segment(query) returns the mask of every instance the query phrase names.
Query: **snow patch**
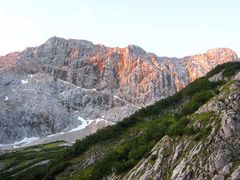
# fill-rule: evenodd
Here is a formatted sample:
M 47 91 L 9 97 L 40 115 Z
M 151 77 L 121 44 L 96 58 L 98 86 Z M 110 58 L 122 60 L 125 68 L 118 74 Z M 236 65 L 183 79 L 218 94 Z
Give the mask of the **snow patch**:
M 81 121 L 82 124 L 78 126 L 77 127 L 70 130 L 69 131 L 61 132 L 54 134 L 49 135 L 46 137 L 52 137 L 57 135 L 61 135 L 67 133 L 68 132 L 72 132 L 80 130 L 85 128 L 95 120 L 86 120 L 80 116 L 79 115 L 77 119 L 80 121 Z M 77 113 L 80 111 L 75 111 L 75 113 Z
M 86 128 L 86 127 L 88 124 L 87 120 L 86 120 L 80 116 L 79 115 L 77 119 L 80 121 L 81 121 L 82 124 L 78 126 L 77 127 L 72 129 L 69 131 L 67 132 L 71 132 L 80 130 Z
M 97 120 L 96 118 L 96 124 L 100 122 L 100 121 L 104 121 L 104 119 L 102 119 L 98 118 Z
M 116 99 L 119 99 L 125 101 L 119 97 L 115 95 L 112 96 Z
M 14 143 L 14 145 L 19 146 L 17 145 L 24 144 L 28 144 L 34 141 L 39 139 L 39 137 L 28 137 L 30 138 L 26 137 L 24 138 L 20 141 Z
M 104 119 L 99 118 L 95 120 L 96 122 L 96 124 L 102 121 L 103 121 L 112 125 L 115 124 L 115 123 L 108 121 Z
M 65 133 L 66 132 L 60 132 L 58 133 L 49 135 L 46 137 L 52 137 L 56 135 L 61 135 Z
M 5 97 L 4 101 L 8 101 L 9 100 L 8 96 L 5 96 Z
M 21 140 L 16 142 L 15 142 L 12 144 L 0 144 L 0 147 L 13 146 L 13 148 L 22 147 L 20 146 L 25 145 L 30 144 L 30 143 L 39 139 L 39 137 L 28 137 L 30 138 L 26 137 Z
M 82 88 L 84 91 L 98 91 L 94 88 L 90 89 Z
M 26 76 L 28 76 L 28 77 L 32 78 L 38 75 L 39 74 L 31 74 Z
M 21 80 L 22 85 L 23 84 L 27 84 L 28 83 L 28 79 L 26 80 Z
M 87 120 L 87 123 L 88 125 L 95 121 L 96 120 Z
M 115 123 L 108 121 L 102 118 L 92 119 L 94 120 L 85 119 L 80 116 L 77 117 L 77 118 L 80 122 L 81 120 L 81 125 L 77 126 L 77 127 L 70 130 L 69 131 L 61 132 L 55 134 L 51 134 L 45 137 L 52 137 L 58 135 L 62 135 L 67 134 L 67 133 L 76 131 L 81 130 L 85 128 L 91 124 L 92 123 L 96 123 L 96 124 L 102 121 L 103 121 L 109 125 L 114 125 Z M 28 137 L 30 138 L 25 137 L 20 141 L 18 141 L 12 144 L 0 144 L 0 148 L 4 148 L 9 147 L 17 148 L 24 147 L 24 146 L 34 142 L 40 139 L 39 137 Z M 73 143 L 76 141 L 72 142 Z M 103 115 L 102 117 L 104 117 Z
M 0 148 L 12 145 L 10 144 L 0 144 Z

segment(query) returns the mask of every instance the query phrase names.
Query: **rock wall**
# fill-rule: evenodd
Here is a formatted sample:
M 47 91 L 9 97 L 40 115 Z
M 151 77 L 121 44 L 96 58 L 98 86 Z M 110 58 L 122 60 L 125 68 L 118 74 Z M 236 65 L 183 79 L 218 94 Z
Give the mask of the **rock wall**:
M 211 130 L 205 137 L 197 138 L 197 135 L 172 138 L 168 136 L 166 136 L 159 141 L 152 150 L 150 156 L 145 159 L 143 159 L 130 171 L 123 177 L 113 176 L 110 179 L 139 179 L 143 180 L 150 179 L 154 179 L 189 180 L 194 179 L 203 180 L 207 179 L 218 180 L 222 180 L 227 179 L 232 180 L 236 180 L 240 178 L 240 107 L 240 96 L 239 91 L 240 87 L 239 74 L 220 90 L 222 92 L 206 104 L 199 108 L 199 110 L 190 117 L 193 122 L 195 122 L 194 126 L 202 129 L 206 128 Z M 198 116 L 195 116 L 203 113 L 212 113 L 212 117 L 205 122 L 195 118 Z
M 65 39 L 61 38 L 53 37 L 41 46 L 29 48 L 21 52 L 11 53 L 5 56 L 0 57 L 0 97 L 1 101 L 0 108 L 0 143 L 8 143 L 20 140 L 26 136 L 44 136 L 72 128 L 78 124 L 76 117 L 80 116 L 87 119 L 94 119 L 101 118 L 111 121 L 118 121 L 134 112 L 141 107 L 151 104 L 178 91 L 197 78 L 205 74 L 217 65 L 225 62 L 238 60 L 237 55 L 231 50 L 226 48 L 210 50 L 203 54 L 185 57 L 180 59 L 176 58 L 160 57 L 154 54 L 145 52 L 141 47 L 130 45 L 125 48 L 111 48 L 100 45 L 95 45 L 90 42 L 82 40 Z

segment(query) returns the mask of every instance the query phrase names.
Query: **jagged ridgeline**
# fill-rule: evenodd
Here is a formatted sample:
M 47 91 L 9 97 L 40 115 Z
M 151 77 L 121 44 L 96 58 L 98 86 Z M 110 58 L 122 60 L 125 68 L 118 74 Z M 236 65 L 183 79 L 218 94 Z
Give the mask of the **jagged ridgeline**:
M 228 48 L 217 48 L 209 50 L 203 53 L 180 58 L 157 56 L 156 54 L 147 52 L 139 46 L 131 45 L 123 48 L 113 47 L 108 47 L 90 42 L 85 40 L 67 39 L 56 37 L 52 37 L 40 46 L 27 48 L 20 52 L 10 53 L 0 58 L 0 149 L 8 149 L 17 146 L 35 145 L 41 142 L 47 143 L 57 140 L 64 140 L 68 142 L 75 142 L 76 138 L 81 138 L 93 133 L 98 129 L 105 127 L 110 124 L 115 123 L 132 114 L 141 108 L 174 94 L 191 82 L 204 75 L 218 65 L 228 62 L 239 61 L 237 54 L 232 50 Z M 76 126 L 82 128 L 81 130 L 75 130 Z M 84 124 L 88 125 L 84 128 Z
M 174 95 L 159 101 L 152 105 L 141 109 L 129 117 L 116 124 L 97 131 L 98 132 L 76 142 L 72 147 L 59 146 L 59 142 L 20 149 L 14 152 L 10 152 L 0 156 L 1 179 L 212 179 L 217 179 L 226 178 L 235 179 L 239 178 L 240 170 L 240 118 L 239 114 L 240 110 L 240 78 L 238 73 L 240 70 L 240 62 L 230 62 L 218 66 L 210 72 L 204 77 L 198 79 Z

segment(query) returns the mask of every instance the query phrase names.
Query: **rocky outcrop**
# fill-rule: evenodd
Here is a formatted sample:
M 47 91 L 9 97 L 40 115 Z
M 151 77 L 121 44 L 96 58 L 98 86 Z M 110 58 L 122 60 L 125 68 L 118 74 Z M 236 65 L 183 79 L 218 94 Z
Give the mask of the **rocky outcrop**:
M 37 136 L 44 136 L 73 128 L 79 124 L 75 117 L 80 116 L 86 119 L 93 119 L 102 118 L 108 121 L 118 121 L 134 112 L 140 108 L 175 93 L 197 78 L 205 74 L 217 65 L 225 62 L 238 60 L 236 53 L 229 49 L 215 49 L 199 55 L 186 57 L 181 59 L 175 58 L 159 57 L 154 54 L 145 52 L 141 47 L 130 45 L 125 48 L 111 48 L 100 45 L 96 45 L 88 41 L 68 39 L 53 37 L 41 46 L 32 48 L 28 48 L 22 52 L 14 53 L 9 54 L 0 58 L 0 87 L 0 98 L 2 102 L 0 105 L 0 143 L 9 143 L 20 140 L 24 137 Z
M 209 70 L 209 69 L 213 69 L 216 65 L 217 64 L 222 64 L 226 62 L 231 61 L 238 58 L 235 52 L 234 53 L 231 49 L 223 48 L 218 48 L 216 49 L 212 49 L 207 51 L 206 53 L 188 57 L 185 58 L 187 62 L 187 70 L 189 75 L 190 81 L 193 81 L 199 77 L 200 77 L 206 74 Z
M 240 90 L 239 73 L 232 80 L 222 87 L 221 92 L 207 103 L 198 109 L 198 111 L 188 117 L 194 122 L 194 128 L 208 129 L 210 131 L 198 138 L 198 134 L 193 136 L 175 137 L 166 136 L 159 141 L 152 150 L 149 156 L 141 161 L 130 171 L 124 177 L 114 176 L 111 178 L 115 179 L 139 179 L 143 180 L 148 179 L 163 179 L 179 180 L 202 179 L 222 180 L 227 179 L 232 180 L 236 180 L 240 178 L 240 110 L 240 97 L 239 90 Z M 205 124 L 203 120 L 196 118 L 205 113 L 211 113 L 211 118 L 207 119 Z

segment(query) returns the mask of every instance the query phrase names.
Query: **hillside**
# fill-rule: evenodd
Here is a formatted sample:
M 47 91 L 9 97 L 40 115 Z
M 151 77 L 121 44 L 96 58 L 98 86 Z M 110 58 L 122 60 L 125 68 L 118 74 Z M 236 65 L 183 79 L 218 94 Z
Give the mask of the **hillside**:
M 124 48 L 118 48 L 106 47 L 103 45 L 96 45 L 91 42 L 83 40 L 65 39 L 56 37 L 52 37 L 40 46 L 28 48 L 21 52 L 16 52 L 0 57 L 0 144 L 0 148 L 10 143 L 10 149 L 15 146 L 11 144 L 24 140 L 41 139 L 36 143 L 49 142 L 56 140 L 65 140 L 69 142 L 73 142 L 77 139 L 93 133 L 98 129 L 117 122 L 130 115 L 139 109 L 171 95 L 178 91 L 194 80 L 204 75 L 219 64 L 231 61 L 239 61 L 237 54 L 230 49 L 224 48 L 213 49 L 201 54 L 179 58 L 160 57 L 152 53 L 147 52 L 138 46 L 130 45 Z M 87 124 L 88 128 L 84 130 L 78 130 L 74 133 L 68 132 L 75 128 L 82 125 Z M 63 135 L 64 131 L 68 135 Z
M 218 66 L 205 76 L 194 81 L 174 95 L 159 101 L 147 107 L 141 109 L 129 117 L 125 118 L 115 125 L 104 128 L 82 140 L 77 141 L 72 147 L 67 147 L 67 144 L 61 146 L 48 144 L 53 147 L 55 151 L 53 156 L 43 153 L 41 145 L 4 154 L 0 158 L 1 162 L 0 167 L 2 169 L 0 175 L 1 179 L 96 179 L 211 179 L 229 179 L 236 180 L 240 178 L 240 118 L 239 114 L 240 110 L 240 62 L 230 62 Z

